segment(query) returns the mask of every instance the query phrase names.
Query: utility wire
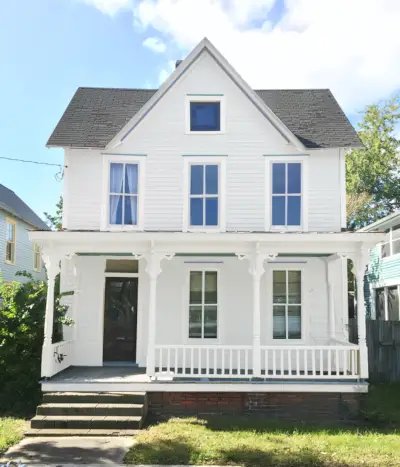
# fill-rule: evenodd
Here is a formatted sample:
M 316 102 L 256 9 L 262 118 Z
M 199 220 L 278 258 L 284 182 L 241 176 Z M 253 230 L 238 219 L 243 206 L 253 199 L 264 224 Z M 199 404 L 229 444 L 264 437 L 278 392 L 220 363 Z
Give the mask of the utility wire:
M 54 179 L 55 177 L 56 181 L 60 181 L 63 179 L 64 175 L 64 168 L 67 168 L 68 166 L 62 164 L 58 164 L 45 162 L 36 161 L 19 159 L 15 158 L 11 158 L 3 156 L 0 156 L 0 159 L 4 159 L 5 160 L 21 162 L 26 163 L 30 163 L 39 165 L 54 166 L 58 167 L 61 170 L 55 174 L 54 175 Z

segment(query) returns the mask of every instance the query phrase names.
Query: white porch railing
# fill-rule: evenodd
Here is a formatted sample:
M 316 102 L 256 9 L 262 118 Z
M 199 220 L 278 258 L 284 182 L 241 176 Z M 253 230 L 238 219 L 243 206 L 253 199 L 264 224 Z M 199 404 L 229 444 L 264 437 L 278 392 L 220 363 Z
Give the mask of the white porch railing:
M 222 378 L 247 378 L 251 376 L 252 372 L 252 346 L 201 346 L 183 345 L 179 346 L 171 345 L 159 345 L 155 347 L 155 360 L 156 376 L 175 377 L 195 377 L 199 378 L 203 377 Z
M 72 365 L 73 361 L 73 341 L 69 340 L 51 344 L 50 346 L 43 348 L 42 365 L 42 377 L 51 377 L 67 368 Z
M 359 347 L 353 344 L 325 346 L 261 346 L 261 378 L 290 379 L 355 379 L 359 377 Z M 188 377 L 203 378 L 226 378 L 235 379 L 254 377 L 252 352 L 252 346 L 228 346 L 156 345 L 155 350 L 155 372 L 157 378 L 184 378 Z

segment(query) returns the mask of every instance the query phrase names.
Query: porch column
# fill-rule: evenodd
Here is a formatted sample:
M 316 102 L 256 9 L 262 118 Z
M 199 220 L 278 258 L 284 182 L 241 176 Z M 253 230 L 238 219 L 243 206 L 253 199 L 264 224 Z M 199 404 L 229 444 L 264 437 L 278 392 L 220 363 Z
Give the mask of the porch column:
M 330 338 L 333 339 L 336 337 L 336 329 L 334 301 L 334 283 L 332 277 L 332 270 L 331 266 L 332 262 L 339 258 L 335 255 L 324 259 L 326 276 L 327 292 L 328 314 L 328 333 Z
M 369 377 L 368 358 L 368 353 L 366 335 L 366 311 L 364 293 L 364 278 L 369 259 L 369 253 L 367 248 L 362 244 L 361 244 L 354 258 L 354 269 L 356 274 L 357 288 L 357 315 L 358 335 L 358 339 L 360 351 L 360 377 L 364 379 Z
M 248 259 L 250 263 L 249 272 L 252 276 L 253 288 L 253 325 L 252 348 L 253 377 L 261 377 L 261 318 L 260 295 L 260 284 L 261 278 L 265 271 L 264 266 L 264 262 L 267 258 L 272 259 L 276 258 L 276 254 L 261 253 L 257 244 L 254 253 L 244 254 L 237 253 L 238 258 L 239 260 Z
M 157 291 L 157 280 L 160 273 L 162 272 L 161 267 L 161 260 L 166 259 L 171 260 L 175 254 L 159 252 L 152 248 L 148 253 L 142 255 L 146 260 L 147 264 L 146 271 L 150 278 L 149 297 L 148 324 L 148 335 L 147 358 L 147 367 L 146 372 L 149 377 L 154 377 L 155 373 L 155 350 L 156 328 Z
M 54 312 L 55 290 L 55 280 L 60 271 L 60 266 L 61 256 L 58 255 L 52 252 L 43 251 L 42 258 L 43 256 L 43 261 L 46 267 L 47 279 L 47 292 L 45 313 L 44 334 L 44 339 L 42 353 L 41 376 L 46 377 L 51 376 L 51 365 L 53 356 L 52 353 L 52 338 L 53 330 Z

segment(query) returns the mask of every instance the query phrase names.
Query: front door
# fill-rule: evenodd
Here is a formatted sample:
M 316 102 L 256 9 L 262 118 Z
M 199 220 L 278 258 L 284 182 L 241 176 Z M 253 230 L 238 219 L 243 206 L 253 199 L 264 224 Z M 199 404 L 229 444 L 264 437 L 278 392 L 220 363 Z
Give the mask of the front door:
M 104 328 L 103 353 L 103 361 L 108 362 L 136 362 L 137 317 L 137 308 L 138 278 L 118 278 L 110 277 L 106 278 L 105 293 Z

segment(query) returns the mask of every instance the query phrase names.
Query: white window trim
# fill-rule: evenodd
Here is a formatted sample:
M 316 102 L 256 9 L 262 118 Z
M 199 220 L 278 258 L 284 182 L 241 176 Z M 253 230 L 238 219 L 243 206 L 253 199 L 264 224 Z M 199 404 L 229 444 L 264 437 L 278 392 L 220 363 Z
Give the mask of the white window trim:
M 145 193 L 145 172 L 146 156 L 132 156 L 103 154 L 103 197 L 101 216 L 101 224 L 102 230 L 109 231 L 136 231 L 144 229 L 144 209 L 145 201 L 144 197 Z M 109 200 L 110 178 L 110 163 L 138 164 L 138 205 L 138 220 L 137 225 L 113 225 L 109 223 Z
M 264 156 L 265 162 L 265 231 L 308 231 L 308 156 L 285 156 L 283 155 L 278 157 L 274 156 Z M 294 162 L 301 163 L 301 181 L 302 185 L 301 198 L 301 222 L 300 226 L 272 226 L 272 163 L 290 163 Z
M 266 276 L 267 304 L 267 321 L 266 326 L 267 338 L 267 342 L 277 345 L 292 345 L 298 343 L 304 343 L 307 341 L 308 331 L 306 324 L 307 323 L 306 314 L 308 314 L 307 305 L 306 286 L 305 288 L 306 280 L 306 267 L 298 267 L 298 265 L 283 264 L 281 265 L 271 265 L 272 267 L 268 269 Z M 273 271 L 301 271 L 301 339 L 274 339 L 273 336 Z
M 16 263 L 16 245 L 17 237 L 16 232 L 17 234 L 16 222 L 13 218 L 6 217 L 5 222 L 5 241 L 4 262 L 9 265 L 15 265 Z M 13 251 L 13 257 L 11 261 L 7 259 L 7 244 L 9 240 L 8 239 L 8 224 L 13 224 L 14 242 L 12 242 L 14 246 Z
M 221 343 L 221 331 L 220 327 L 221 323 L 221 318 L 220 314 L 221 310 L 221 298 L 220 275 L 220 268 L 212 267 L 199 267 L 191 266 L 186 269 L 186 277 L 183 296 L 184 315 L 183 326 L 183 339 L 184 343 L 192 345 L 215 345 Z M 193 272 L 208 272 L 206 271 L 217 272 L 217 338 L 189 338 L 189 317 L 190 295 L 190 273 Z
M 197 157 L 184 157 L 183 191 L 184 198 L 183 203 L 183 231 L 186 232 L 226 232 L 226 157 L 216 156 L 209 156 L 205 157 L 199 156 Z M 218 205 L 218 214 L 219 226 L 190 226 L 190 169 L 191 165 L 219 165 L 219 182 Z
M 400 258 L 400 253 L 397 253 L 393 254 L 393 243 L 398 241 L 399 242 L 400 242 L 400 238 L 396 239 L 393 240 L 393 227 L 390 227 L 388 232 L 389 238 L 387 241 L 384 241 L 379 244 L 379 256 L 380 260 L 385 262 L 388 261 Z M 390 252 L 389 256 L 382 258 L 382 248 L 384 244 L 389 244 L 390 248 Z
M 200 95 L 198 96 L 186 95 L 185 102 L 185 128 L 186 134 L 197 135 L 216 135 L 225 134 L 226 124 L 226 105 L 225 96 L 221 95 L 220 96 L 212 95 Z M 220 131 L 190 131 L 190 102 L 220 102 Z
M 36 272 L 40 272 L 41 270 L 42 265 L 41 254 L 41 249 L 39 245 L 35 242 L 33 244 L 33 270 Z M 39 257 L 39 264 L 37 269 L 35 266 L 35 260 L 37 253 Z

